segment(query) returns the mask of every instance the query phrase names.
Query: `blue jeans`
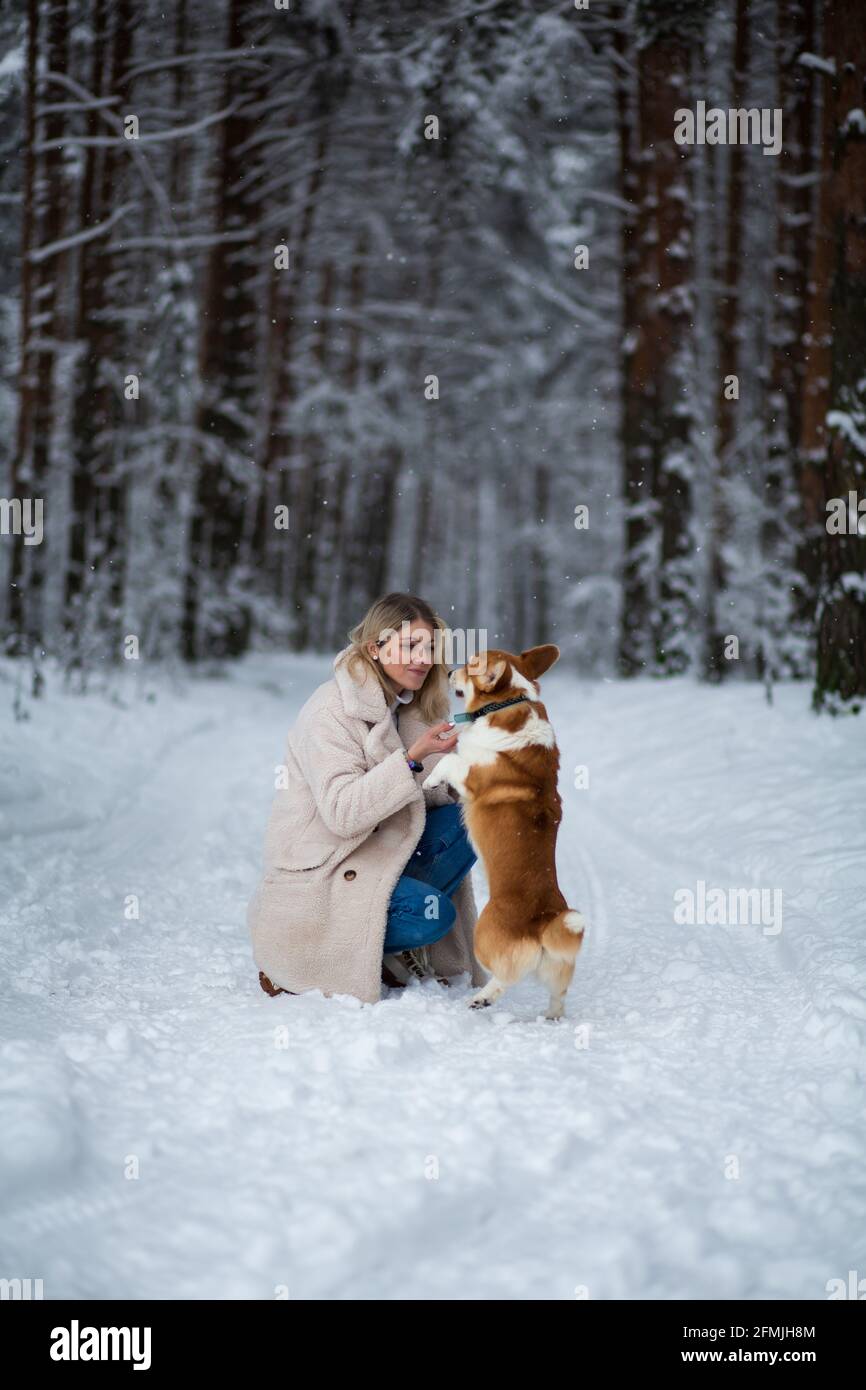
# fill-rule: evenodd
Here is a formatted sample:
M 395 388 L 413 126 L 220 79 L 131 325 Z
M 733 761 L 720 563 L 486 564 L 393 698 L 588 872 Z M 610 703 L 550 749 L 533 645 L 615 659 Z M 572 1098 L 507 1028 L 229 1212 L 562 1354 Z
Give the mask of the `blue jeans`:
M 450 897 L 470 870 L 476 859 L 461 818 L 459 804 L 453 803 L 427 809 L 425 829 L 391 896 L 383 952 L 389 954 L 433 943 L 448 933 L 456 918 L 456 909 Z

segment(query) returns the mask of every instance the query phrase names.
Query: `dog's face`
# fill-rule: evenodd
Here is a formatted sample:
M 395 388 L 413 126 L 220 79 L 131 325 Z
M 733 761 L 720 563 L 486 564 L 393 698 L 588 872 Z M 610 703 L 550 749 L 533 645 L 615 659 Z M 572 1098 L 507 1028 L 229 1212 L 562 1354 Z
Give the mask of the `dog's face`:
M 464 698 L 466 711 L 470 712 L 494 700 L 507 698 L 511 694 L 524 693 L 535 699 L 539 693 L 538 677 L 550 668 L 561 655 L 557 646 L 548 644 L 526 650 L 518 655 L 494 649 L 478 653 L 467 664 L 450 673 L 449 682 L 456 695 Z

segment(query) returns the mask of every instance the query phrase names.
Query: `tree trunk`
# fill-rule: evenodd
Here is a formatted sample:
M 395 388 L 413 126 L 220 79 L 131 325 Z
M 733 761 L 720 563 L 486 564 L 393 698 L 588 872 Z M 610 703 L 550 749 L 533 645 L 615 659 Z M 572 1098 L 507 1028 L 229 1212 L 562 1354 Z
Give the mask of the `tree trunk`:
M 357 519 L 348 504 L 351 492 L 355 494 L 366 485 L 364 449 L 356 442 L 354 428 L 349 429 L 364 373 L 362 352 L 363 334 L 361 323 L 367 268 L 369 232 L 363 224 L 357 235 L 348 284 L 349 323 L 346 329 L 348 340 L 341 380 L 344 398 L 340 453 L 335 462 L 334 479 L 323 546 L 325 567 L 330 570 L 330 593 L 326 621 L 329 646 L 342 645 L 346 625 L 353 601 L 351 587 L 354 572 L 353 537 L 356 533 Z M 382 537 L 377 523 L 371 540 L 381 542 Z M 357 486 L 350 490 L 350 472 Z
M 330 125 L 326 109 L 320 120 L 312 171 L 296 237 L 288 237 L 284 240 L 291 250 L 289 271 L 272 270 L 267 359 L 269 371 L 266 427 L 261 449 L 262 475 L 253 543 L 253 554 L 273 574 L 275 593 L 284 601 L 290 592 L 295 548 L 297 470 L 291 467 L 297 440 L 288 419 L 297 389 L 295 370 L 296 327 L 314 221 L 325 170 Z M 273 526 L 276 506 L 289 507 L 289 531 L 277 530 Z
M 719 306 L 718 335 L 718 359 L 721 379 L 718 386 L 717 453 L 713 492 L 713 513 L 709 530 L 710 551 L 706 674 L 712 679 L 721 679 L 730 666 L 724 654 L 730 623 L 727 617 L 729 572 L 726 551 L 731 542 L 732 524 L 729 491 L 737 430 L 738 400 L 728 399 L 722 386 L 727 378 L 738 373 L 738 325 L 740 314 L 739 292 L 741 272 L 743 229 L 742 225 L 746 170 L 745 147 L 735 143 L 729 150 L 729 199 L 727 215 L 727 237 L 721 275 L 722 294 Z M 749 61 L 748 0 L 736 0 L 735 34 L 731 107 L 744 107 Z
M 634 94 L 631 67 L 639 59 L 628 43 L 622 24 L 614 32 L 620 198 L 627 206 L 621 221 L 622 279 L 621 371 L 621 430 L 625 516 L 625 546 L 618 664 L 623 675 L 633 675 L 647 669 L 651 656 L 652 558 L 651 551 L 655 511 L 653 499 L 652 451 L 649 436 L 653 395 L 649 325 L 647 321 L 648 297 L 653 281 L 650 191 L 648 175 L 649 152 L 639 147 L 637 98 L 647 96 L 644 84 Z
M 77 305 L 75 335 L 79 353 L 73 378 L 73 400 L 71 430 L 71 509 L 65 582 L 65 622 L 74 654 L 78 650 L 88 566 L 88 526 L 91 514 L 92 477 L 91 460 L 93 423 L 90 406 L 96 387 L 96 356 L 94 318 L 100 307 L 103 279 L 100 273 L 98 240 L 83 242 L 79 252 Z M 97 198 L 98 174 L 102 153 L 97 144 L 89 143 L 83 151 L 83 170 L 79 208 L 79 224 L 85 231 L 98 225 L 101 216 Z M 95 99 L 102 97 L 105 74 L 106 18 L 104 0 L 94 0 L 91 22 L 92 54 L 89 88 Z M 86 115 L 84 132 L 92 143 L 104 128 L 97 110 L 91 107 Z
M 60 105 L 56 92 L 39 72 L 40 30 L 34 5 L 29 11 L 28 76 L 37 88 L 28 92 L 28 140 L 40 138 L 46 149 L 40 161 L 31 146 L 28 155 L 30 209 L 25 209 L 24 235 L 31 258 L 26 268 L 27 302 L 22 308 L 22 392 L 18 428 L 22 451 L 15 472 L 14 496 L 25 492 L 29 498 L 45 501 L 51 470 L 55 409 L 54 390 L 60 319 L 59 290 L 67 257 L 56 250 L 33 264 L 32 252 L 49 247 L 60 240 L 64 226 L 63 142 L 66 118 L 63 110 L 47 109 Z M 43 633 L 43 604 L 45 577 L 45 553 L 43 545 L 26 546 L 16 536 L 12 554 L 14 650 L 30 649 L 41 644 Z M 66 0 L 56 0 L 46 16 L 44 35 L 44 64 L 46 72 L 66 74 L 68 61 L 68 12 Z
M 293 645 L 296 650 L 305 650 L 312 644 L 318 647 L 323 646 L 322 625 L 324 614 L 316 561 L 319 547 L 319 528 L 322 523 L 322 513 L 327 501 L 327 431 L 317 418 L 314 424 L 305 434 L 303 446 L 305 467 L 299 478 L 297 516 L 294 544 L 297 554 L 292 604 L 295 616 Z M 336 283 L 336 270 L 332 259 L 326 259 L 321 268 L 319 297 L 315 308 L 319 327 L 310 355 L 316 372 L 315 381 L 321 383 L 325 378 L 329 364 L 331 315 Z
M 818 550 L 806 538 L 805 518 L 797 515 L 801 472 L 800 457 L 807 287 L 813 200 L 814 79 L 811 69 L 800 62 L 801 55 L 812 51 L 814 36 L 814 0 L 779 0 L 777 11 L 777 49 L 784 142 L 779 158 L 777 190 L 777 231 L 769 425 L 764 486 L 764 518 L 761 529 L 764 578 L 762 588 L 765 611 L 762 618 L 763 644 L 758 653 L 758 674 L 769 680 L 785 673 L 806 674 L 800 652 L 805 649 L 814 624 Z
M 848 517 L 841 534 L 830 528 L 831 515 L 826 517 L 822 546 L 822 564 L 819 596 L 817 664 L 814 700 L 816 708 L 859 711 L 866 696 L 866 400 L 866 130 L 863 119 L 863 94 L 866 81 L 866 26 L 857 10 L 840 0 L 830 0 L 825 9 L 825 55 L 834 61 L 834 76 L 826 81 L 823 159 L 830 228 L 826 260 L 830 275 L 822 294 L 830 326 L 828 411 L 823 422 L 826 442 L 824 502 L 839 498 Z
M 202 399 L 195 419 L 200 457 L 191 519 L 184 601 L 183 654 L 189 662 L 205 656 L 225 657 L 242 654 L 248 643 L 252 620 L 251 608 L 240 591 L 237 558 L 243 530 L 246 497 L 257 478 L 254 460 L 257 295 L 255 283 L 258 219 L 257 193 L 250 173 L 248 145 L 257 128 L 254 108 L 260 93 L 261 77 L 251 80 L 243 68 L 230 62 L 226 68 L 223 104 L 229 111 L 221 126 L 217 179 L 218 195 L 215 239 L 209 253 L 203 308 L 199 361 Z M 233 51 L 250 45 L 257 16 L 256 0 L 229 0 L 227 47 Z
M 104 575 L 98 599 L 100 624 L 105 623 L 111 648 L 119 659 L 125 558 L 127 480 L 123 460 L 125 435 L 121 402 L 122 376 L 118 359 L 123 357 L 123 332 L 119 309 L 123 302 L 123 251 L 114 252 L 108 243 L 103 271 L 103 318 L 99 336 L 100 379 L 98 383 L 96 414 L 104 423 L 106 435 L 95 480 L 94 498 L 96 505 L 93 528 L 97 567 Z M 134 37 L 133 0 L 116 0 L 111 70 L 109 90 L 118 97 L 117 113 L 122 120 L 131 108 L 132 91 L 127 75 L 131 66 Z M 128 154 L 121 139 L 106 150 L 103 164 L 100 206 L 105 212 L 119 201 L 125 190 Z
M 689 372 L 693 318 L 691 275 L 692 261 L 692 203 L 688 153 L 673 142 L 674 114 L 689 88 L 689 37 L 676 26 L 663 25 L 641 51 L 641 139 L 646 181 L 643 203 L 652 216 L 656 287 L 644 312 L 653 386 L 643 401 L 651 422 L 647 433 L 652 455 L 653 496 L 659 516 L 660 544 L 658 600 L 654 624 L 654 670 L 659 674 L 677 674 L 691 665 L 695 616 L 692 522 L 692 411 Z M 649 387 L 650 371 L 643 378 Z
M 35 217 L 37 74 L 39 43 L 39 0 L 28 0 L 28 16 L 25 103 L 24 178 L 22 195 L 20 345 L 19 389 L 16 445 L 11 467 L 10 496 L 20 499 L 32 480 L 33 414 L 36 385 L 36 361 L 31 340 L 34 279 L 34 269 L 30 257 L 36 242 L 36 221 Z M 7 652 L 23 652 L 24 616 L 23 593 L 25 550 L 22 537 L 12 537 L 8 581 L 7 619 L 8 623 Z
M 72 387 L 71 438 L 72 471 L 70 532 L 65 585 L 65 623 L 70 642 L 70 667 L 81 667 L 88 632 L 94 634 L 104 656 L 107 649 L 118 659 L 125 544 L 125 485 L 119 456 L 121 445 L 122 342 L 117 320 L 122 290 L 120 258 L 109 249 L 110 229 L 80 247 L 76 320 L 77 358 Z M 92 24 L 93 43 L 90 88 L 96 98 L 120 97 L 111 110 L 122 120 L 130 94 L 126 77 L 132 56 L 133 22 L 130 0 L 126 0 L 110 13 L 103 0 L 94 0 Z M 103 148 L 91 144 L 85 147 L 80 209 L 81 226 L 90 229 L 109 217 L 120 198 L 127 155 L 115 125 L 106 126 L 96 109 L 87 112 L 86 133 L 92 141 L 110 131 L 114 142 Z

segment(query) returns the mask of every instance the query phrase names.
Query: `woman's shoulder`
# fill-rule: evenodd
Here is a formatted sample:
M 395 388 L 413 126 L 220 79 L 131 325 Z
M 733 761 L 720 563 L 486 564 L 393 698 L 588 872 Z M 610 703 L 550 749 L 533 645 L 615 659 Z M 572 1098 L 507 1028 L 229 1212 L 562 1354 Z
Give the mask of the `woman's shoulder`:
M 342 713 L 343 705 L 337 680 L 332 677 L 317 687 L 301 707 L 297 717 L 297 724 L 306 723 L 325 713 Z
M 379 710 L 372 712 L 359 703 L 356 684 L 341 668 L 335 671 L 335 675 L 318 686 L 308 698 L 298 713 L 296 726 L 305 729 L 327 722 L 340 724 L 351 734 L 356 734 L 359 723 L 362 728 L 364 718 L 378 718 Z M 384 702 L 382 702 L 382 713 L 384 713 Z

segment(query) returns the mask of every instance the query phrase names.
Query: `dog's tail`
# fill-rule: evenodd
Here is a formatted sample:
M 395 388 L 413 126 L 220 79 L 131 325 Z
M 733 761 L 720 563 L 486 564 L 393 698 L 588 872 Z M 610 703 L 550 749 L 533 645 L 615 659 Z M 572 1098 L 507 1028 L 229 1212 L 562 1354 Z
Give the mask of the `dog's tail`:
M 551 918 L 545 926 L 541 934 L 541 946 L 551 955 L 560 959 L 573 960 L 580 951 L 588 924 L 582 914 L 577 910 L 569 908 Z

